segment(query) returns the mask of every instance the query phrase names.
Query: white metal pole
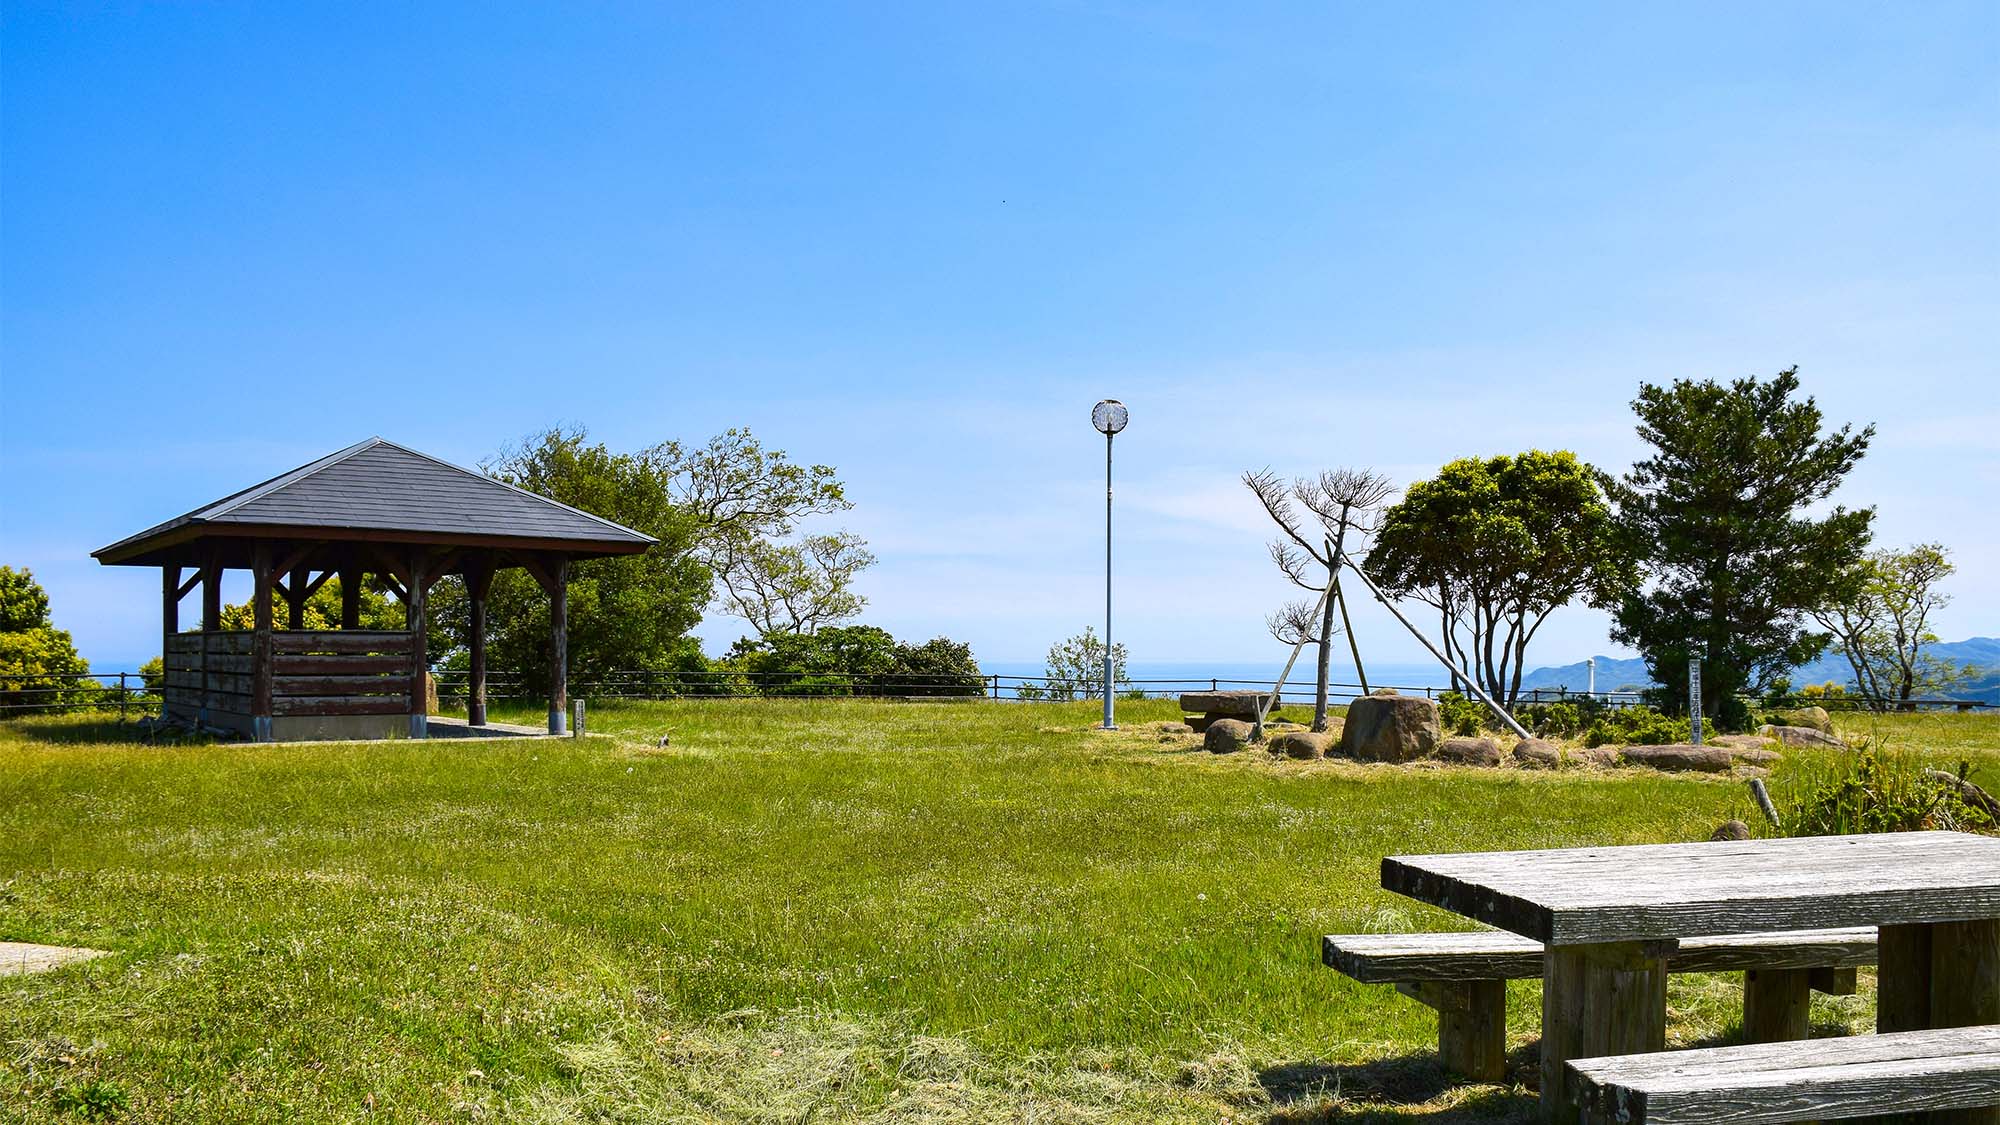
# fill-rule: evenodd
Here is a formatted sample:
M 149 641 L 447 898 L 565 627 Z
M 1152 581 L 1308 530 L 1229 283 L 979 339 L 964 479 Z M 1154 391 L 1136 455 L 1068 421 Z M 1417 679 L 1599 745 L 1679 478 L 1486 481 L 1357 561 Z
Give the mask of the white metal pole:
M 1112 445 L 1114 434 L 1106 432 L 1106 541 L 1105 622 L 1103 676 L 1103 729 L 1109 730 L 1116 729 L 1114 714 L 1114 660 L 1112 646 Z

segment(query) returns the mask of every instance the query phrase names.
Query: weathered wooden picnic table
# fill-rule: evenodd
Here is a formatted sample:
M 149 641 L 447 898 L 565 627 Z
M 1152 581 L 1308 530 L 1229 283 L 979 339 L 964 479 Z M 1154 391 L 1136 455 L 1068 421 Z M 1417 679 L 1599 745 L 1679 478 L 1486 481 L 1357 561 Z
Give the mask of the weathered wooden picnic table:
M 1545 943 L 1541 1103 L 1549 1120 L 1572 1120 L 1576 1109 L 1564 1086 L 1564 1064 L 1571 1060 L 1665 1050 L 1667 957 L 1684 937 L 1869 925 L 1879 927 L 1878 1031 L 1891 1032 L 2000 1023 L 2000 839 L 1950 831 L 1392 857 L 1382 861 L 1383 887 Z

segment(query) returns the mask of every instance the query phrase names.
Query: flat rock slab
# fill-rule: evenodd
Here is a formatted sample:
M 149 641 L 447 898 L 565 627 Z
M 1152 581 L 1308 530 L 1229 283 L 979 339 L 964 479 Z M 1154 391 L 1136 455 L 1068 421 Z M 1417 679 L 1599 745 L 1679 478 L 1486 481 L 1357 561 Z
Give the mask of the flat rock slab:
M 1272 694 L 1267 691 L 1237 690 L 1224 690 L 1181 693 L 1179 699 L 1181 710 L 1191 713 L 1204 713 L 1211 716 L 1250 717 L 1257 715 L 1259 708 Z M 1273 699 L 1269 711 L 1276 711 L 1282 703 Z
M 106 955 L 107 951 L 76 947 L 68 947 L 16 942 L 0 942 L 0 976 L 21 975 L 45 972 L 70 964 Z

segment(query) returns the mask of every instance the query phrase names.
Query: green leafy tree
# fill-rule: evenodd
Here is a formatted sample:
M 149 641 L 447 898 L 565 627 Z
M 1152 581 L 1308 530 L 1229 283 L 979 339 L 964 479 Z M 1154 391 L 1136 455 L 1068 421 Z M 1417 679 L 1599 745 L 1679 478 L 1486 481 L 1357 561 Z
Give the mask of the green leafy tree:
M 710 572 L 695 552 L 701 517 L 676 502 L 673 477 L 680 470 L 674 454 L 660 446 L 629 455 L 589 441 L 582 429 L 550 429 L 483 468 L 498 479 L 654 536 L 659 542 L 642 554 L 580 561 L 571 565 L 568 586 L 568 660 L 572 681 L 597 679 L 613 671 L 669 672 L 686 669 L 700 648 L 686 633 L 700 620 L 712 590 Z M 488 597 L 488 662 L 495 673 L 512 674 L 524 694 L 539 695 L 548 691 L 551 637 L 548 597 L 532 576 L 518 568 L 497 573 Z M 469 615 L 467 591 L 457 578 L 446 578 L 433 589 L 430 601 L 440 657 L 451 665 L 462 663 Z
M 0 713 L 11 714 L 61 710 L 94 700 L 98 694 L 97 684 L 86 678 L 90 665 L 78 655 L 69 632 L 54 628 L 48 596 L 29 571 L 0 565 Z
M 1833 599 L 1811 615 L 1830 633 L 1853 669 L 1855 686 L 1880 711 L 1917 697 L 1945 694 L 1975 675 L 1976 667 L 1943 660 L 1923 651 L 1940 640 L 1930 625 L 1932 614 L 1950 604 L 1951 597 L 1938 587 L 1956 571 L 1946 548 L 1935 543 L 1917 545 L 1905 550 L 1876 550 L 1857 560 L 1847 570 Z
M 852 508 L 832 467 L 821 465 L 803 466 L 790 461 L 783 451 L 766 451 L 746 429 L 730 429 L 698 447 L 668 441 L 640 455 L 660 469 L 672 501 L 693 519 L 691 549 L 713 574 L 719 586 L 718 607 L 748 621 L 762 633 L 809 632 L 856 617 L 867 603 L 852 589 L 855 576 L 875 561 L 860 537 L 846 532 L 798 535 L 800 521 Z
M 871 560 L 858 537 L 808 537 L 791 552 L 784 543 L 803 519 L 849 506 L 832 468 L 793 464 L 782 451 L 765 450 L 746 430 L 729 430 L 698 447 L 668 441 L 631 453 L 614 452 L 578 427 L 547 430 L 483 466 L 488 475 L 649 534 L 660 542 L 641 555 L 582 561 L 572 566 L 569 585 L 569 653 L 571 677 L 580 682 L 623 670 L 687 673 L 708 667 L 689 634 L 723 585 L 722 605 L 785 631 L 812 631 L 858 611 L 861 603 L 847 587 L 854 574 Z M 537 694 L 547 690 L 550 636 L 547 597 L 532 577 L 517 569 L 497 574 L 488 599 L 489 663 L 495 670 L 517 673 L 524 693 Z M 433 624 L 448 662 L 462 663 L 467 612 L 462 582 L 448 577 L 432 591 Z M 811 573 L 796 581 L 800 566 Z
M 1463 674 L 1507 707 L 1519 697 L 1526 649 L 1551 612 L 1578 599 L 1601 605 L 1632 580 L 1633 566 L 1623 548 L 1594 470 L 1571 453 L 1531 451 L 1516 455 L 1457 460 L 1443 467 L 1434 479 L 1411 485 L 1403 499 L 1385 512 L 1366 566 L 1379 585 L 1397 595 L 1416 597 L 1438 610 L 1442 647 Z
M 1795 367 L 1768 380 L 1676 381 L 1670 386 L 1643 385 L 1635 402 L 1639 434 L 1654 450 L 1619 480 L 1607 482 L 1622 532 L 1641 565 L 1640 580 L 1626 590 L 1615 609 L 1614 639 L 1640 650 L 1669 710 L 1688 708 L 1686 669 L 1691 654 L 1704 653 L 1702 712 L 1733 726 L 1745 721 L 1738 694 L 1762 691 L 1776 677 L 1819 656 L 1830 637 L 1807 628 L 1810 614 L 1830 603 L 1868 543 L 1873 510 L 1836 508 L 1816 518 L 1809 512 L 1830 497 L 1866 450 L 1874 429 L 1825 431 L 1821 412 L 1811 397 L 1800 398 Z
M 1103 640 L 1097 637 L 1092 627 L 1087 626 L 1082 633 L 1052 645 L 1047 654 L 1045 670 L 1045 685 L 1035 685 L 1041 689 L 1034 694 L 1023 693 L 1022 698 L 1046 698 L 1055 700 L 1098 699 L 1103 698 L 1103 679 L 1106 650 Z M 1113 667 L 1114 686 L 1127 682 L 1127 650 L 1123 644 L 1113 644 L 1110 649 Z
M 796 543 L 778 543 L 760 539 L 730 550 L 723 574 L 725 579 L 722 601 L 732 615 L 748 620 L 761 634 L 808 633 L 858 615 L 867 601 L 852 589 L 855 576 L 876 560 L 857 535 L 843 532 L 802 536 Z

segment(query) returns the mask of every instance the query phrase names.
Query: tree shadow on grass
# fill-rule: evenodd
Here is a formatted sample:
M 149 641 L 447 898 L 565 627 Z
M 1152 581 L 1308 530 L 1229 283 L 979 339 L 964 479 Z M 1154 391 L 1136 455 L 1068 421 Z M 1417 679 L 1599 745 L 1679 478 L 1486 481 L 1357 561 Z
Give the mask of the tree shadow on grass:
M 1286 1063 L 1260 1071 L 1259 1080 L 1271 1102 L 1270 1125 L 1357 1125 L 1364 1122 L 1408 1122 L 1416 1119 L 1430 1125 L 1521 1125 L 1538 1120 L 1539 1102 L 1532 1088 L 1538 1080 L 1539 1043 L 1531 1043 L 1509 1052 L 1505 1085 L 1470 1083 L 1444 1068 L 1435 1053 L 1427 1052 L 1347 1066 L 1321 1063 Z

